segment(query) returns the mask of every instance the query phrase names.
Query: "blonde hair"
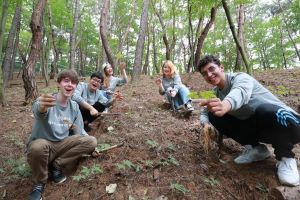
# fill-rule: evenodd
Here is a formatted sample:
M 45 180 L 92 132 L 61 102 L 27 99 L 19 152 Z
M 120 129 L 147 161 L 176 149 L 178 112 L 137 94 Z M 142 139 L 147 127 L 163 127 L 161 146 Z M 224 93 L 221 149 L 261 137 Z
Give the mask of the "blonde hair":
M 169 67 L 171 71 L 171 75 L 172 79 L 175 75 L 176 73 L 177 75 L 177 69 L 175 65 L 174 65 L 172 61 L 168 60 L 166 60 L 163 64 L 161 68 L 161 75 L 164 76 L 165 76 L 163 72 L 163 68 L 165 67 Z
M 108 63 L 104 63 L 102 67 L 103 67 L 104 77 L 103 86 L 101 87 L 106 88 L 108 88 L 110 85 L 110 77 L 108 77 L 108 75 L 106 71 L 107 67 L 111 67 L 112 66 Z

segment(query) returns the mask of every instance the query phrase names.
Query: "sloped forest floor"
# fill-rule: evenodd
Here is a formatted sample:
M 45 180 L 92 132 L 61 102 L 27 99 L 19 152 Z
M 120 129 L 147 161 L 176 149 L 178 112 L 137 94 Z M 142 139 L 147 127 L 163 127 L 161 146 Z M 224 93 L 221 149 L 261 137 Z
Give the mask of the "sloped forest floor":
M 195 105 L 196 109 L 189 118 L 174 115 L 171 110 L 164 102 L 164 97 L 158 94 L 158 89 L 154 82 L 157 77 L 143 76 L 137 83 L 131 83 L 120 88 L 126 99 L 116 103 L 110 112 L 117 115 L 109 114 L 98 118 L 93 124 L 95 128 L 90 134 L 96 137 L 100 146 L 104 148 L 111 145 L 122 144 L 124 145 L 104 152 L 97 158 L 87 157 L 81 160 L 76 171 L 72 172 L 66 181 L 60 185 L 55 185 L 50 179 L 47 184 L 42 199 L 49 200 L 63 199 L 67 200 L 104 199 L 128 200 L 139 199 L 249 199 L 272 199 L 271 190 L 279 185 L 276 175 L 276 161 L 273 157 L 261 162 L 245 165 L 235 165 L 233 159 L 243 151 L 243 147 L 229 139 L 224 139 L 224 147 L 219 155 L 216 147 L 207 153 L 200 142 L 199 107 Z M 10 106 L 0 108 L 0 199 L 26 199 L 32 188 L 30 171 L 24 157 L 24 148 L 32 127 L 33 118 L 30 105 L 23 107 L 24 93 L 22 78 L 15 78 L 7 92 L 6 97 Z M 279 98 L 299 112 L 300 108 L 300 69 L 275 71 L 275 70 L 256 73 L 255 77 L 272 91 L 277 94 Z M 207 90 L 211 87 L 205 83 L 199 73 L 181 75 L 183 82 L 193 91 Z M 111 194 L 106 193 L 106 186 L 116 184 L 116 190 Z M 300 157 L 300 146 L 296 145 L 294 149 L 298 162 Z M 46 87 L 41 78 L 37 79 L 39 89 Z M 51 89 L 56 88 L 55 83 L 51 79 Z

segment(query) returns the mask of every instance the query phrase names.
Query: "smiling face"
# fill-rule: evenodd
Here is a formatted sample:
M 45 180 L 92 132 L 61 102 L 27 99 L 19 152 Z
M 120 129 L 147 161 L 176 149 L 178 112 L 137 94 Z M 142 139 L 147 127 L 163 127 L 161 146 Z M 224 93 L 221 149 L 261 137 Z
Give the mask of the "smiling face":
M 65 77 L 67 78 L 63 78 L 58 84 L 60 89 L 60 93 L 63 98 L 70 98 L 74 92 L 77 85 L 78 84 L 70 79 L 71 78 Z
M 101 79 L 100 79 L 96 77 L 92 77 L 90 80 L 89 85 L 89 89 L 91 92 L 95 92 L 96 90 L 100 88 L 101 83 Z
M 110 65 L 106 65 L 105 69 L 104 67 L 104 72 L 106 76 L 112 76 L 113 74 L 113 70 L 111 66 Z
M 221 89 L 224 88 L 225 84 L 225 76 L 224 69 L 223 65 L 217 65 L 217 64 L 213 62 L 209 62 L 209 63 L 204 66 L 204 67 L 200 69 L 200 72 L 206 81 L 208 83 L 212 85 L 216 86 Z

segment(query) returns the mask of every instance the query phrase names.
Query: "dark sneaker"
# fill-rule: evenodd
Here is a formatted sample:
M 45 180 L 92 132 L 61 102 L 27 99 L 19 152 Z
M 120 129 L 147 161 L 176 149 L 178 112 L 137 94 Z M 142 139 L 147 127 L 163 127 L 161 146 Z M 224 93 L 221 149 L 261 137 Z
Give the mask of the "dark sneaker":
M 61 170 L 54 168 L 53 167 L 52 173 L 52 177 L 53 181 L 57 184 L 63 183 L 66 179 L 66 176 L 63 175 Z
M 28 200 L 42 200 L 42 194 L 44 190 L 45 184 L 41 183 L 37 183 L 39 184 L 34 185 L 32 192 L 29 195 Z

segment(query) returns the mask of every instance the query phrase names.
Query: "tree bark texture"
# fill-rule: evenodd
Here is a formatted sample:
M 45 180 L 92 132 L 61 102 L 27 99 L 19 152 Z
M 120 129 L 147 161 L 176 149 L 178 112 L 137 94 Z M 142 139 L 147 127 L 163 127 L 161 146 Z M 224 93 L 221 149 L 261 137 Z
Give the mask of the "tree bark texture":
M 71 69 L 75 69 L 75 62 L 76 44 L 76 36 L 78 24 L 79 18 L 79 14 L 80 10 L 79 5 L 80 7 L 80 2 L 79 0 L 75 0 L 74 9 L 74 18 L 72 32 L 70 34 L 70 55 L 69 68 Z
M 231 31 L 235 42 L 240 52 L 244 62 L 248 74 L 252 75 L 252 69 L 249 65 L 248 59 L 245 52 L 240 43 L 237 37 L 235 30 L 234 24 L 232 20 L 228 6 L 226 0 L 222 0 L 222 4 L 228 21 L 229 25 Z
M 14 40 L 20 23 L 21 15 L 21 5 L 17 5 L 15 11 L 12 21 L 11 27 L 9 32 L 5 54 L 2 64 L 3 73 L 4 77 L 4 87 L 6 87 L 10 84 L 7 82 L 9 82 L 11 67 L 11 62 L 13 58 L 14 50 Z
M 49 25 L 51 32 L 52 43 L 53 49 L 52 48 L 54 58 L 52 62 L 51 63 L 51 69 L 49 78 L 52 79 L 54 79 L 55 76 L 57 71 L 57 63 L 59 59 L 59 51 L 56 44 L 56 36 L 55 31 L 52 24 L 52 14 L 51 9 L 48 5 L 48 15 Z
M 206 38 L 209 31 L 209 30 L 213 24 L 215 20 L 216 13 L 216 9 L 214 6 L 212 9 L 211 7 L 210 18 L 210 19 L 205 26 L 205 27 L 202 31 L 198 39 L 197 45 L 195 53 L 195 59 L 194 66 L 196 69 L 200 60 L 201 54 L 201 53 L 205 39 Z
M 238 34 L 237 32 L 238 39 L 240 43 L 241 44 L 243 49 L 246 50 L 244 44 L 244 30 L 245 16 L 245 12 L 244 5 L 240 4 L 238 8 L 238 21 L 237 19 L 238 25 Z M 242 68 L 241 68 L 243 64 L 242 60 L 241 55 L 238 49 L 236 49 L 236 61 L 234 71 L 241 71 Z
M 36 86 L 35 75 L 35 66 L 37 61 L 39 57 L 40 50 L 42 38 L 41 16 L 42 18 L 44 8 L 47 2 L 47 0 L 39 0 L 32 14 L 32 16 L 30 26 L 32 33 L 32 39 L 31 48 L 28 59 L 23 70 L 22 78 L 24 83 L 25 95 L 25 104 L 31 103 L 33 100 L 37 98 L 38 94 L 37 85 Z
M 107 32 L 107 22 L 108 14 L 109 10 L 110 0 L 104 0 L 103 5 L 101 12 L 100 23 L 100 34 L 103 47 L 108 61 L 114 70 L 115 66 L 115 61 L 112 52 L 108 43 Z
M 142 60 L 143 56 L 144 47 L 146 31 L 148 20 L 148 8 L 149 0 L 144 0 L 143 3 L 143 8 L 141 16 L 140 25 L 140 29 L 139 36 L 138 38 L 136 47 L 134 64 L 133 71 L 132 81 L 136 80 L 134 79 L 138 80 L 141 73 Z
M 2 54 L 3 38 L 5 30 L 5 25 L 8 12 L 8 0 L 4 0 L 3 2 L 2 9 L 1 21 L 0 26 L 0 59 L 2 58 Z

